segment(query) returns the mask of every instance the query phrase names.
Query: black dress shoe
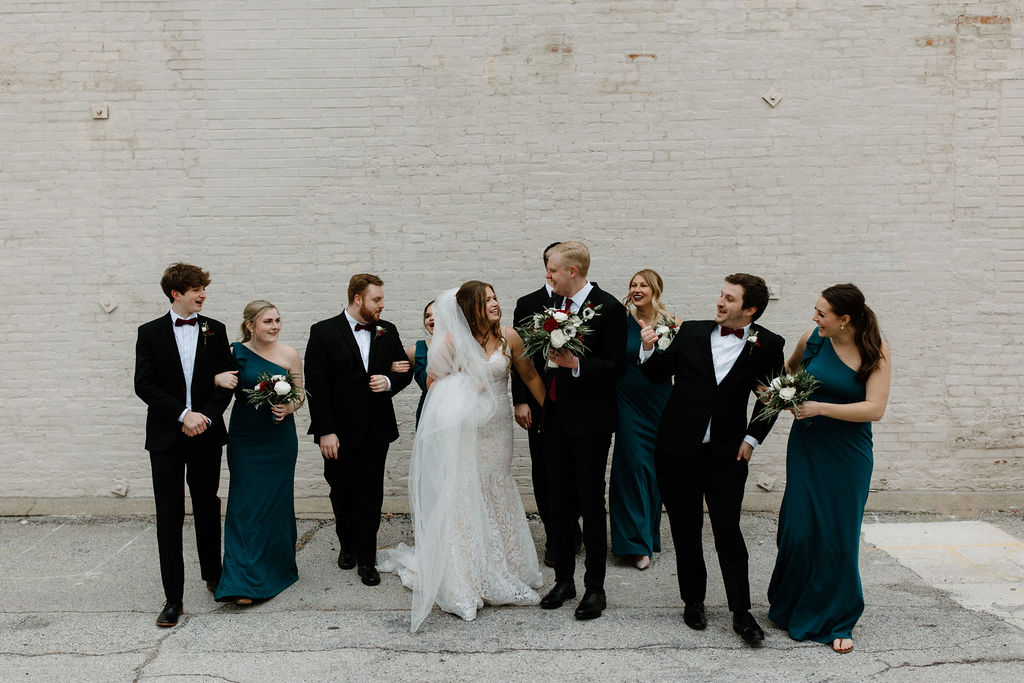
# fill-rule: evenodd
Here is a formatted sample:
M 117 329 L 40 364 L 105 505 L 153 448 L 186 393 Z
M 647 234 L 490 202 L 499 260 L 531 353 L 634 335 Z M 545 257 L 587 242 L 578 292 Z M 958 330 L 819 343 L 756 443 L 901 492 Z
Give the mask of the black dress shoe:
M 684 623 L 691 628 L 695 630 L 704 630 L 707 625 L 705 608 L 703 603 L 689 603 L 684 605 L 683 617 Z
M 356 567 L 357 561 L 355 554 L 342 550 L 339 554 L 337 562 L 340 569 L 347 570 Z
M 566 601 L 576 597 L 576 591 L 574 582 L 570 581 L 564 581 L 562 582 L 556 582 L 555 586 L 541 600 L 540 605 L 542 609 L 555 609 L 560 607 Z
M 375 567 L 368 565 L 359 565 L 357 571 L 360 578 L 363 584 L 369 586 L 374 586 L 380 584 L 380 576 Z
M 217 588 L 218 582 L 211 582 L 207 581 L 205 584 L 208 591 L 212 593 L 215 593 Z
M 765 634 L 749 611 L 733 612 L 733 629 L 746 643 L 756 646 L 763 644 Z
M 174 603 L 167 601 L 162 610 L 157 617 L 156 624 L 161 627 L 171 627 L 176 625 L 183 610 L 182 602 Z
M 606 598 L 604 590 L 586 589 L 584 595 L 574 613 L 576 619 L 581 620 L 588 620 L 600 617 L 603 610 L 606 606 Z

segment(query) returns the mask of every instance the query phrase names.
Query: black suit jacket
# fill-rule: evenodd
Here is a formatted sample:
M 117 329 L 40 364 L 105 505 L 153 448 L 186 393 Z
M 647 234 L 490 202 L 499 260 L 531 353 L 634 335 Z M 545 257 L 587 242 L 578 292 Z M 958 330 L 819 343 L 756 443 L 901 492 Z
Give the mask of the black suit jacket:
M 757 421 L 753 419 L 764 407 L 757 401 L 749 420 L 747 412 L 748 400 L 759 384 L 766 384 L 783 369 L 784 339 L 755 323 L 751 327 L 751 332 L 757 331 L 757 346 L 746 343 L 730 371 L 719 385 L 716 380 L 711 345 L 711 335 L 716 329 L 715 321 L 688 321 L 683 323 L 669 348 L 657 353 L 641 366 L 644 375 L 653 381 L 663 381 L 674 375 L 675 384 L 662 415 L 655 448 L 656 452 L 684 458 L 695 457 L 711 419 L 711 444 L 715 457 L 735 457 L 745 434 L 763 442 L 776 420 Z
M 589 350 L 580 360 L 580 375 L 577 379 L 568 368 L 551 368 L 541 373 L 548 387 L 556 377 L 556 414 L 562 429 L 570 436 L 609 434 L 618 428 L 617 381 L 625 371 L 626 313 L 624 306 L 614 297 L 594 285 L 583 306 L 601 306 L 598 314 L 587 323 L 592 332 L 582 340 Z M 548 410 L 543 419 L 548 420 Z M 560 304 L 562 297 L 556 297 Z
M 551 297 L 548 293 L 546 286 L 541 288 L 518 299 L 513 316 L 513 326 L 518 328 L 523 325 L 532 325 L 532 314 L 542 310 L 551 304 Z M 512 396 L 514 404 L 528 403 L 533 417 L 532 428 L 536 429 L 542 423 L 539 419 L 541 408 L 517 372 L 513 372 L 511 383 Z M 546 361 L 542 354 L 538 353 L 530 359 L 539 374 L 543 379 Z M 531 318 L 531 322 L 523 322 L 527 318 Z
M 368 361 L 368 371 L 364 368 L 355 337 L 346 317 L 344 313 L 312 325 L 305 353 L 305 385 L 308 390 L 308 402 L 311 424 L 308 431 L 318 442 L 320 437 L 332 433 L 337 435 L 342 446 L 355 447 L 372 442 L 390 443 L 398 438 L 398 430 L 391 398 L 410 383 L 413 372 L 393 373 L 390 366 L 396 361 L 407 361 L 397 329 L 393 324 L 384 320 L 375 323 Z M 386 375 L 391 383 L 391 392 L 370 392 L 368 384 L 370 375 Z
M 171 448 L 181 433 L 182 424 L 177 419 L 185 409 L 186 392 L 185 379 L 174 334 L 172 318 L 169 313 L 139 327 L 136 348 L 136 361 L 134 383 L 135 393 L 148 405 L 145 448 L 150 451 L 163 451 Z M 199 315 L 197 324 L 199 328 L 191 387 L 192 411 L 201 413 L 211 420 L 211 424 L 203 434 L 191 438 L 197 446 L 222 446 L 228 439 L 222 414 L 231 400 L 232 392 L 214 385 L 214 377 L 217 373 L 237 369 L 230 348 L 225 326 L 218 321 Z

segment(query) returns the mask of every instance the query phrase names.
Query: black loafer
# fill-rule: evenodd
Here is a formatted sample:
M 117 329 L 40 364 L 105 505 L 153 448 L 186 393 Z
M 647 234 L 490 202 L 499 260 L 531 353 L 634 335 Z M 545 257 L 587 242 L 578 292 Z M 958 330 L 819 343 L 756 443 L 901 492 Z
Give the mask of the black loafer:
M 340 569 L 349 570 L 356 566 L 357 562 L 355 554 L 342 550 L 339 554 L 337 562 Z
M 684 623 L 692 629 L 697 630 L 704 630 L 707 625 L 705 608 L 703 603 L 693 603 L 684 605 L 683 617 Z
M 603 590 L 597 590 L 587 589 L 574 613 L 576 619 L 581 620 L 589 620 L 597 618 L 601 616 L 603 610 L 606 606 L 606 597 Z
M 560 607 L 566 601 L 576 597 L 576 590 L 573 581 L 564 581 L 562 582 L 556 582 L 555 586 L 544 596 L 540 603 L 541 609 L 555 609 Z
M 359 576 L 363 584 L 369 586 L 374 586 L 380 584 L 380 576 L 375 567 L 368 565 L 359 565 L 357 571 Z
M 175 603 L 167 601 L 158 616 L 155 624 L 161 627 L 172 627 L 176 625 L 183 610 L 183 606 L 181 602 Z
M 764 640 L 764 633 L 752 615 L 747 611 L 733 613 L 733 629 L 747 643 L 754 646 L 758 646 L 762 644 Z

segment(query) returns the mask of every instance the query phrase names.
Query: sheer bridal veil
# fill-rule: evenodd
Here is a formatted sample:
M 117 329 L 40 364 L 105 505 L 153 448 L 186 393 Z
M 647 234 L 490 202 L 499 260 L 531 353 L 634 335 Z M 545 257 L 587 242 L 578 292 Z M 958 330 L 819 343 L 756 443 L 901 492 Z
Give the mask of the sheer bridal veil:
M 453 525 L 459 510 L 478 510 L 479 484 L 457 487 L 457 482 L 479 482 L 476 467 L 478 431 L 494 415 L 499 400 L 484 350 L 475 338 L 455 298 L 456 288 L 440 294 L 434 305 L 435 328 L 428 355 L 428 376 L 433 380 L 425 400 L 415 438 L 409 476 L 409 496 L 415 535 L 414 559 L 411 568 L 414 574 L 411 631 L 415 632 L 434 606 L 452 555 L 452 544 L 482 537 L 478 530 L 461 529 L 458 538 L 453 538 Z M 479 524 L 474 515 L 469 515 L 470 524 Z

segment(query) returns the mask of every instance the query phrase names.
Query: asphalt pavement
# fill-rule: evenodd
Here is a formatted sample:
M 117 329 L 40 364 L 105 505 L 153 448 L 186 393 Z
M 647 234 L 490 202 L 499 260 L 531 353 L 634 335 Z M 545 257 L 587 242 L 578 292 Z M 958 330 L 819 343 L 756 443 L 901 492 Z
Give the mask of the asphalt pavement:
M 1024 676 L 1024 520 L 1017 512 L 978 515 L 969 521 L 929 515 L 866 515 L 860 561 L 866 609 L 854 633 L 855 651 L 840 656 L 823 644 L 794 641 L 768 621 L 766 591 L 774 561 L 775 513 L 747 513 L 742 522 L 749 550 L 753 613 L 767 632 L 764 647 L 752 649 L 733 633 L 709 528 L 705 524 L 705 551 L 709 568 L 708 629 L 699 633 L 684 626 L 667 518 L 663 525 L 663 550 L 645 572 L 610 556 L 607 583 L 608 608 L 600 619 L 583 623 L 573 619 L 573 603 L 548 612 L 537 607 L 484 607 L 472 623 L 435 610 L 416 634 L 409 633 L 410 594 L 393 575 L 384 575 L 380 587 L 363 587 L 354 570 L 342 571 L 336 565 L 338 547 L 331 520 L 299 519 L 298 582 L 272 600 L 246 607 L 216 603 L 199 577 L 190 517 L 185 530 L 186 564 L 185 615 L 175 628 L 158 628 L 154 622 L 163 602 L 158 566 L 155 527 L 152 517 L 0 517 L 0 681 L 318 681 L 333 680 L 658 681 L 665 680 L 810 681 L 843 680 L 928 681 L 1020 681 Z M 385 517 L 379 538 L 382 548 L 413 539 L 408 517 Z M 544 568 L 545 589 L 553 585 L 553 570 Z M 541 548 L 539 520 L 530 523 Z M 576 582 L 582 590 L 582 556 Z

